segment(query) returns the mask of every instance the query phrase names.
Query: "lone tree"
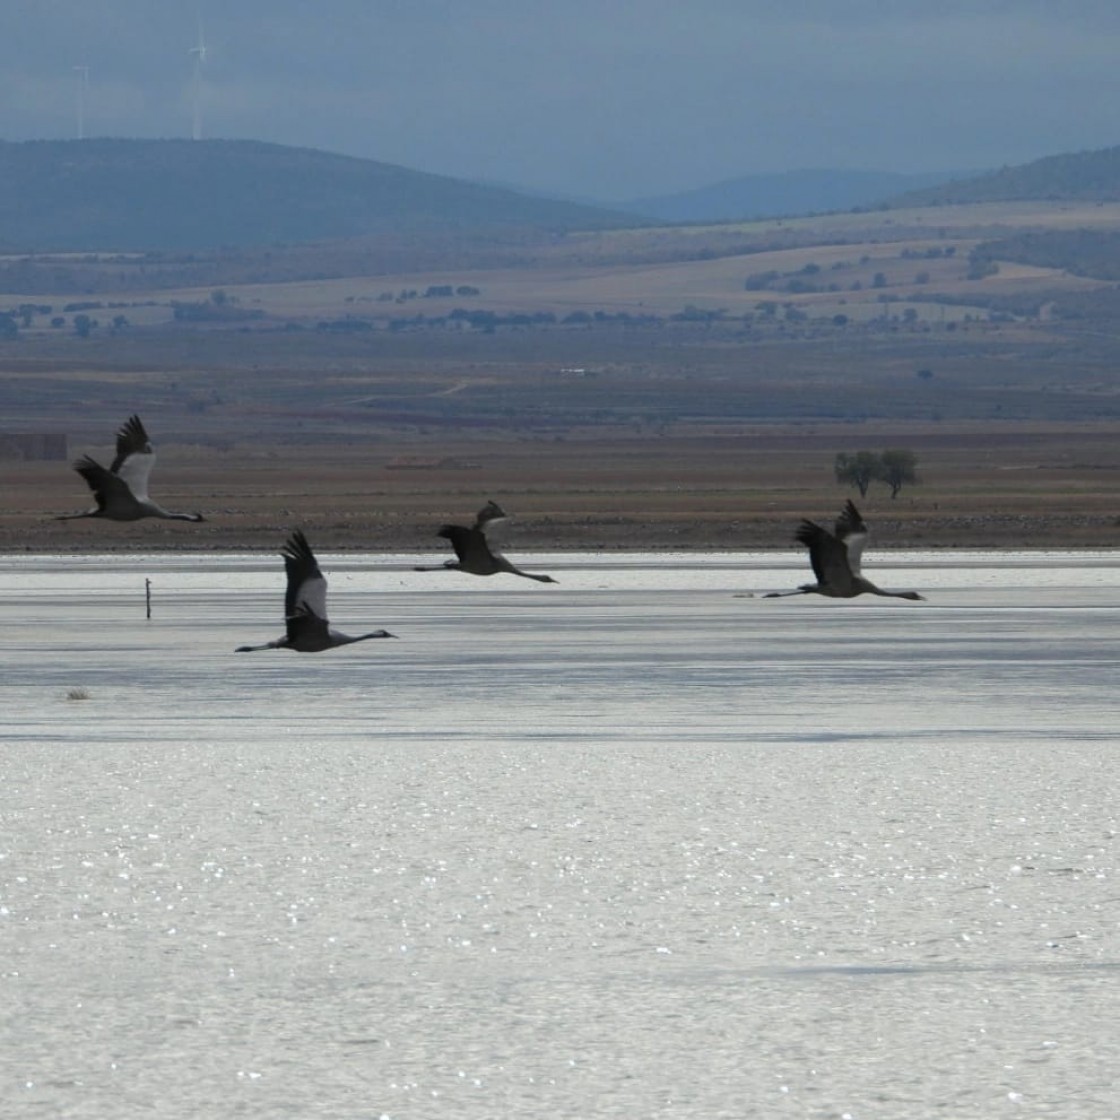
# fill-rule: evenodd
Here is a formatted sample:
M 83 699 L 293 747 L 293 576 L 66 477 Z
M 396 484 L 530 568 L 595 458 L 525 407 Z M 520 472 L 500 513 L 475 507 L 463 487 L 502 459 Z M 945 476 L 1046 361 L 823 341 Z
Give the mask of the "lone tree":
M 895 499 L 904 484 L 913 484 L 917 483 L 917 459 L 915 453 L 907 449 L 886 449 L 879 458 L 880 466 L 880 477 L 891 489 L 891 498 Z
M 835 476 L 838 483 L 857 487 L 861 497 L 865 497 L 870 483 L 881 476 L 881 461 L 879 456 L 871 451 L 861 450 L 852 455 L 841 453 L 837 454 L 834 465 Z
M 865 497 L 872 481 L 881 481 L 890 487 L 892 499 L 896 498 L 903 485 L 917 483 L 917 459 L 915 453 L 907 449 L 888 449 L 879 454 L 865 449 L 852 454 L 838 453 L 834 463 L 835 476 L 838 483 L 857 487 L 861 497 Z

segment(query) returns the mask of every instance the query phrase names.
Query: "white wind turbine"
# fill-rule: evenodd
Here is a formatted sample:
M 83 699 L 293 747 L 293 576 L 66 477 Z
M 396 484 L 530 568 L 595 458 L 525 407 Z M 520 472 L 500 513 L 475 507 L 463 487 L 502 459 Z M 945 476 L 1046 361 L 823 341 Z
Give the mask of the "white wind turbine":
M 201 109 L 202 70 L 205 61 L 207 48 L 204 41 L 202 26 L 200 21 L 199 26 L 197 46 L 190 48 L 189 53 L 193 58 L 192 120 L 192 139 L 197 140 L 201 139 L 202 130 Z

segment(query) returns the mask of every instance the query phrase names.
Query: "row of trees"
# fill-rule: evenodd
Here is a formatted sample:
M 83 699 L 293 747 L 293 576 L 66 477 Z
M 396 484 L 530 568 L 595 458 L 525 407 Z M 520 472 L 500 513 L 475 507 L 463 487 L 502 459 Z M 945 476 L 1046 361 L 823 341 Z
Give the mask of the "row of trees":
M 0 311 L 0 339 L 16 339 L 19 334 L 21 322 L 11 311 Z M 100 325 L 100 321 L 83 312 L 73 316 L 72 323 L 74 333 L 80 337 L 86 338 Z M 114 333 L 124 329 L 129 325 L 129 320 L 122 314 L 118 314 L 111 320 L 111 328 Z M 58 330 L 66 326 L 66 318 L 60 315 L 51 317 L 50 324 L 51 328 Z M 27 325 L 25 320 L 22 325 Z
M 878 453 L 863 449 L 852 454 L 842 453 L 836 455 L 834 467 L 837 483 L 858 487 L 861 497 L 865 497 L 871 482 L 880 481 L 891 487 L 891 499 L 896 498 L 904 484 L 917 484 L 917 458 L 913 451 L 906 449 L 888 449 Z

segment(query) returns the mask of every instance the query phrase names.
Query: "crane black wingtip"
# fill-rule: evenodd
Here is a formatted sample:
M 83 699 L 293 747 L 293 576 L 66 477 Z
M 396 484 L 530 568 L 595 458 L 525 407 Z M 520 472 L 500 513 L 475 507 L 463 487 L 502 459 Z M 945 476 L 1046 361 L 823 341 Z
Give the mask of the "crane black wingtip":
M 124 422 L 118 432 L 118 438 L 133 441 L 139 444 L 148 444 L 148 436 L 139 415 L 134 413 Z
M 281 554 L 286 560 L 309 560 L 314 561 L 314 554 L 302 530 L 295 528 L 290 534 L 282 549 Z
M 849 499 L 837 519 L 835 529 L 838 537 L 850 537 L 857 534 L 866 534 L 868 529 L 859 511 L 853 501 Z
M 825 532 L 819 524 L 809 520 L 803 520 L 794 533 L 794 539 L 800 543 L 811 546 L 816 541 L 820 539 L 821 535 Z

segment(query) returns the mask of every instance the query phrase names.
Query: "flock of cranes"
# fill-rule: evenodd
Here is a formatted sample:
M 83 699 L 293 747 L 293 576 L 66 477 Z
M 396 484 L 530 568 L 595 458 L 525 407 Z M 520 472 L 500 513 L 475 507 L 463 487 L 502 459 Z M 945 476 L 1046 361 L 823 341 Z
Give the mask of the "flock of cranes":
M 108 469 L 86 455 L 72 464 L 92 491 L 96 505 L 78 514 L 59 515 L 56 519 L 97 518 L 120 521 L 154 518 L 198 522 L 206 520 L 199 513 L 172 513 L 150 499 L 147 483 L 156 458 L 140 416 L 133 414 L 121 427 L 116 436 L 116 456 Z M 280 648 L 311 653 L 371 639 L 396 637 L 384 629 L 354 636 L 330 628 L 326 607 L 327 582 L 302 531 L 292 532 L 282 551 L 287 582 L 284 605 L 285 635 L 269 643 L 236 647 L 236 653 Z M 893 592 L 881 589 L 861 575 L 861 559 L 869 531 L 853 501 L 848 500 L 832 531 L 805 519 L 795 532 L 795 539 L 807 547 L 816 582 L 791 591 L 768 593 L 765 598 L 807 594 L 849 599 L 864 594 L 919 600 L 924 597 L 914 591 Z M 544 583 L 558 582 L 549 575 L 527 572 L 517 567 L 492 545 L 488 535 L 494 526 L 508 517 L 498 504 L 489 500 L 470 526 L 444 524 L 436 534 L 450 542 L 456 556 L 435 567 L 419 566 L 416 571 L 460 571 L 480 576 L 507 573 Z

